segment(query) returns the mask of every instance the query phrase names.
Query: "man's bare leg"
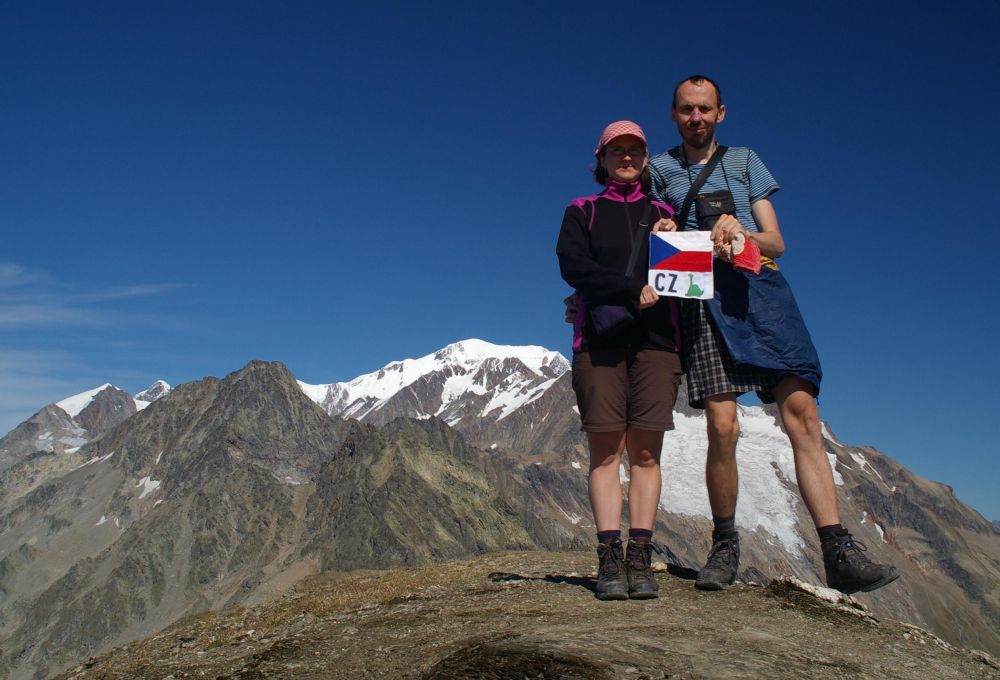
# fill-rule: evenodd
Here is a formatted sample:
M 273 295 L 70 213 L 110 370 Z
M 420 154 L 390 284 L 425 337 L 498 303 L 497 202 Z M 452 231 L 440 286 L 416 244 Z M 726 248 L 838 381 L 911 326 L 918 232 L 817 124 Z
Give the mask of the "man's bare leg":
M 814 521 L 821 541 L 827 582 L 829 586 L 850 594 L 859 591 L 871 591 L 886 585 L 898 578 L 898 573 L 892 565 L 874 564 L 864 553 L 864 547 L 859 545 L 841 524 L 832 472 L 822 441 L 819 413 L 808 382 L 796 377 L 788 377 L 781 381 L 774 392 L 793 451 L 798 485 L 804 501 Z
M 740 432 L 737 414 L 736 393 L 726 393 L 706 398 L 708 449 L 706 463 L 706 484 L 715 527 L 713 534 L 713 546 L 705 565 L 700 571 L 695 585 L 700 589 L 711 590 L 720 590 L 732 583 L 735 579 L 739 564 L 739 539 L 734 520 L 738 493 L 738 472 L 736 458 L 736 447 Z
M 736 447 L 740 432 L 737 413 L 736 393 L 728 393 L 709 397 L 705 400 L 707 424 L 708 446 L 706 465 L 706 482 L 712 514 L 719 517 L 729 517 L 735 513 L 738 493 L 738 472 L 736 460 Z
M 790 376 L 781 381 L 773 392 L 781 413 L 782 421 L 793 451 L 797 482 L 804 502 L 817 528 L 841 523 L 831 467 L 822 442 L 820 417 L 808 382 L 798 377 Z

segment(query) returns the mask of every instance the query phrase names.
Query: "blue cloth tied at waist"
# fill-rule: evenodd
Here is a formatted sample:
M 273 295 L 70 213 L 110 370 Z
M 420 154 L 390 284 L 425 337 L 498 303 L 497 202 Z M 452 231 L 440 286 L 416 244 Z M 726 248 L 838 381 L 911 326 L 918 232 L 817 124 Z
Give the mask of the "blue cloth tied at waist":
M 798 376 L 815 385 L 814 396 L 818 396 L 822 374 L 819 358 L 789 285 L 783 275 L 775 269 L 765 266 L 757 276 L 736 268 L 716 258 L 713 266 L 715 295 L 706 304 L 735 362 Z

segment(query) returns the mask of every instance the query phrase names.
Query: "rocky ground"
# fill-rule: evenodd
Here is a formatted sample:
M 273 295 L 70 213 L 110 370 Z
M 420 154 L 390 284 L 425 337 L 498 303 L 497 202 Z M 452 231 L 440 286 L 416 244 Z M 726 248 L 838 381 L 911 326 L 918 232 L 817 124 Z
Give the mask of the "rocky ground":
M 183 620 L 155 636 L 89 660 L 58 677 L 67 679 L 296 678 L 370 678 L 436 680 L 465 678 L 620 679 L 771 678 L 953 678 L 957 679 L 1000 678 L 1000 664 L 985 653 L 959 649 L 914 626 L 875 618 L 858 602 L 845 598 L 836 603 L 780 580 L 767 587 L 742 583 L 720 594 L 695 591 L 689 570 L 662 567 L 658 575 L 662 597 L 649 601 L 601 602 L 593 597 L 594 558 L 588 553 L 497 553 L 423 568 L 324 574 L 306 579 L 282 597 L 251 608 L 208 613 Z

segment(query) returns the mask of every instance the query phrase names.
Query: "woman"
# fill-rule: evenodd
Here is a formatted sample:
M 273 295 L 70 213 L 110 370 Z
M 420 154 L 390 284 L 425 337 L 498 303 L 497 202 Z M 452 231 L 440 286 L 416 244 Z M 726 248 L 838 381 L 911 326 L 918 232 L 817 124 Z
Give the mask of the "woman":
M 653 529 L 660 496 L 660 453 L 664 431 L 673 429 L 672 411 L 681 375 L 679 325 L 676 305 L 670 298 L 661 300 L 646 280 L 649 222 L 664 223 L 673 213 L 671 208 L 646 197 L 648 152 L 646 138 L 640 127 L 631 121 L 618 121 L 604 129 L 596 149 L 595 179 L 605 187 L 600 194 L 574 200 L 565 211 L 557 246 L 562 277 L 577 291 L 577 312 L 574 327 L 572 375 L 583 431 L 587 433 L 590 453 L 589 489 L 597 530 L 599 566 L 596 593 L 599 600 L 657 598 L 658 587 L 650 569 Z M 623 497 L 618 473 L 623 451 L 629 455 L 629 540 L 623 555 L 620 532 Z M 623 322 L 609 329 L 605 322 L 625 318 Z

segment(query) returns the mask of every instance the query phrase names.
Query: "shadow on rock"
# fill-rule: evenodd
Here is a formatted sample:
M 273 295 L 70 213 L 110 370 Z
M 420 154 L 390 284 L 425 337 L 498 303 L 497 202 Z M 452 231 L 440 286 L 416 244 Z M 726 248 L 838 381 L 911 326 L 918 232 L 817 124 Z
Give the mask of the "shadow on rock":
M 542 649 L 530 641 L 515 639 L 477 643 L 463 648 L 443 659 L 421 676 L 421 680 L 456 680 L 474 677 L 483 680 L 521 680 L 525 678 L 541 678 L 545 680 L 611 680 L 616 677 L 609 668 L 576 656 Z

